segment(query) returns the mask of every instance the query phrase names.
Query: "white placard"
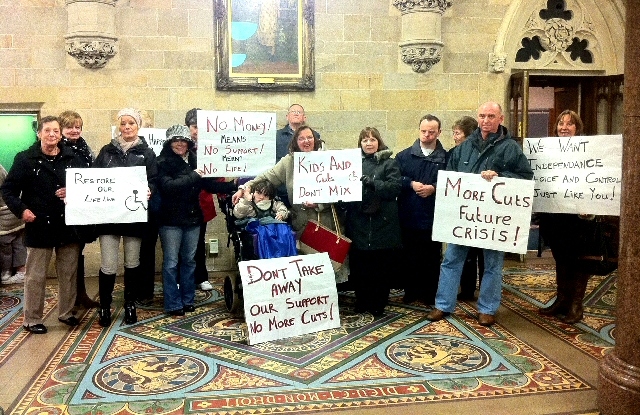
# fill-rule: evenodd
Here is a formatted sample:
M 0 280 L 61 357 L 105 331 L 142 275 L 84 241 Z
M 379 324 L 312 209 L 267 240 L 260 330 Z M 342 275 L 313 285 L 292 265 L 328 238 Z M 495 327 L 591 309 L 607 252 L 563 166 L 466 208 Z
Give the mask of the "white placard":
M 148 184 L 145 166 L 138 166 L 134 167 L 100 168 L 71 168 L 66 171 L 66 200 L 65 213 L 67 225 L 79 225 L 109 223 L 124 223 L 147 222 L 147 196 Z
M 531 217 L 534 181 L 530 180 L 496 177 L 491 181 L 486 181 L 478 174 L 472 174 L 441 170 L 438 174 L 433 232 L 432 236 L 433 240 L 461 245 L 484 248 L 513 253 L 526 254 Z
M 622 167 L 622 135 L 592 136 L 532 138 L 525 140 L 523 150 L 529 161 L 534 174 L 535 185 L 533 211 L 538 212 L 610 215 L 620 215 Z
M 349 149 L 344 150 L 300 152 L 294 152 L 293 193 L 293 204 L 300 204 L 305 202 L 312 203 L 332 203 L 340 201 L 362 201 L 362 184 L 360 180 L 362 173 L 361 149 Z
M 166 140 L 166 129 L 154 128 L 139 128 L 138 135 L 144 137 L 148 145 L 154 152 L 156 156 L 159 156 L 164 144 Z
M 198 168 L 203 170 L 206 177 L 241 177 L 256 176 L 274 165 L 276 148 L 275 140 L 277 127 L 275 113 L 254 112 L 208 111 L 198 110 L 197 114 L 198 122 Z
M 249 345 L 340 327 L 337 293 L 333 268 L 327 253 L 238 262 L 242 282 L 245 316 L 248 329 Z

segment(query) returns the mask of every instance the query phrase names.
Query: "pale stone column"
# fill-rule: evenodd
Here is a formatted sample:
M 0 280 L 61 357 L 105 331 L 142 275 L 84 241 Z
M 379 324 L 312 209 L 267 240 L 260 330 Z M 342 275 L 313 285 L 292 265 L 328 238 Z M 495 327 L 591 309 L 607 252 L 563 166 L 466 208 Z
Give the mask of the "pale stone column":
M 620 249 L 617 287 L 615 343 L 614 349 L 603 358 L 600 367 L 598 393 L 598 406 L 602 415 L 620 415 L 637 414 L 640 409 L 640 317 L 638 296 L 640 292 L 640 206 L 640 168 L 640 102 L 640 71 L 637 64 L 640 60 L 640 49 L 637 44 L 640 37 L 640 0 L 627 0 L 626 5 L 624 96 L 624 118 L 623 181 L 620 229 Z

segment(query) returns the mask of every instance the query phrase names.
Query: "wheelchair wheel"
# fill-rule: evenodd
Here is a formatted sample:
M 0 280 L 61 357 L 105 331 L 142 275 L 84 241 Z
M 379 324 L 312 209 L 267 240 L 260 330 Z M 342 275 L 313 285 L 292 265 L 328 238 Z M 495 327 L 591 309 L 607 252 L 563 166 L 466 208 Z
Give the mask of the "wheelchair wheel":
M 224 299 L 226 307 L 229 312 L 233 314 L 237 313 L 242 312 L 243 307 L 241 294 L 239 288 L 239 281 L 240 277 L 236 274 L 232 274 L 225 277 L 223 288 Z

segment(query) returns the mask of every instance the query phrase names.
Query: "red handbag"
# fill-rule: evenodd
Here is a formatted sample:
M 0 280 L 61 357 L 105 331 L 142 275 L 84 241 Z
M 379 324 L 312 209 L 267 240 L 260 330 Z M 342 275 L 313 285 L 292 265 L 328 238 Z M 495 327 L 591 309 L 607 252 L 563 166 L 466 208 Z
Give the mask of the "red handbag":
M 306 254 L 325 252 L 329 254 L 334 270 L 338 270 L 344 262 L 348 254 L 351 243 L 350 239 L 342 235 L 335 208 L 332 204 L 331 206 L 336 232 L 324 226 L 320 222 L 320 214 L 318 211 L 318 221 L 310 220 L 307 223 L 300 237 L 300 252 Z

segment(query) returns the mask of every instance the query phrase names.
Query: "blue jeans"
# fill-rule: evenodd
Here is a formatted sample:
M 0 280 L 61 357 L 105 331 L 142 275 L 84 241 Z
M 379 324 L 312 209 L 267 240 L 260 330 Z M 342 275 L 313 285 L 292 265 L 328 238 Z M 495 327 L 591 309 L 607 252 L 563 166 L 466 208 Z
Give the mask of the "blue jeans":
M 181 309 L 185 306 L 194 304 L 195 292 L 195 254 L 197 247 L 200 226 L 161 226 L 159 230 L 163 253 L 163 264 L 162 268 L 164 299 L 164 308 L 167 312 Z
M 452 313 L 455 309 L 458 290 L 465 261 L 470 247 L 449 243 L 441 266 L 439 282 L 435 305 L 438 310 Z M 483 249 L 484 269 L 477 305 L 478 313 L 494 315 L 500 305 L 502 289 L 502 272 L 504 256 L 504 252 L 492 250 Z

